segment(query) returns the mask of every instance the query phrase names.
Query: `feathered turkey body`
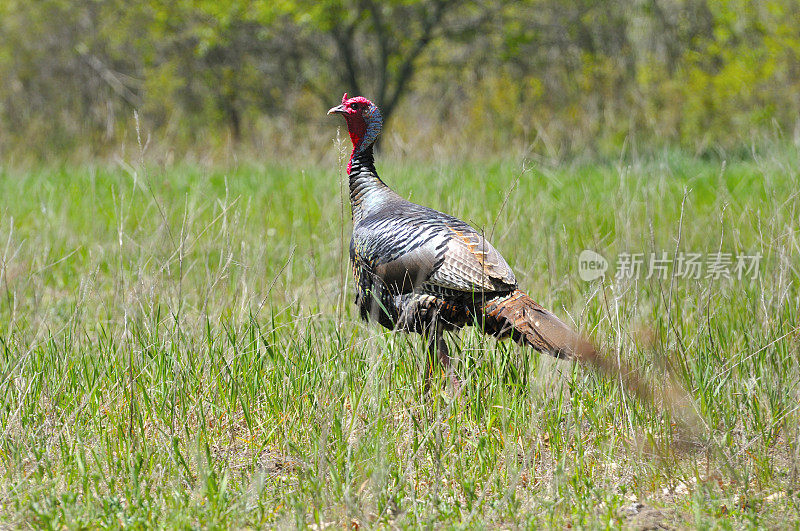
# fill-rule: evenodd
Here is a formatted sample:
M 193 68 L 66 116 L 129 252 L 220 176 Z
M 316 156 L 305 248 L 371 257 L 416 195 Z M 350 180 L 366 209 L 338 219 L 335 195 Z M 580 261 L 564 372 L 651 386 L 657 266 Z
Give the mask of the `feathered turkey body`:
M 443 330 L 456 330 L 468 325 L 477 324 L 486 332 L 500 338 L 512 337 L 517 342 L 558 357 L 572 357 L 591 347 L 554 315 L 540 306 L 518 288 L 514 273 L 501 255 L 480 233 L 463 221 L 433 209 L 409 202 L 394 192 L 379 178 L 374 165 L 373 144 L 383 126 L 380 112 L 372 102 L 362 97 L 348 99 L 346 93 L 341 104 L 327 112 L 344 115 L 354 147 L 348 167 L 353 223 L 350 257 L 356 282 L 356 303 L 363 318 L 377 321 L 386 328 L 421 333 L 429 337 L 430 354 L 446 365 L 450 364 L 447 345 L 442 336 Z

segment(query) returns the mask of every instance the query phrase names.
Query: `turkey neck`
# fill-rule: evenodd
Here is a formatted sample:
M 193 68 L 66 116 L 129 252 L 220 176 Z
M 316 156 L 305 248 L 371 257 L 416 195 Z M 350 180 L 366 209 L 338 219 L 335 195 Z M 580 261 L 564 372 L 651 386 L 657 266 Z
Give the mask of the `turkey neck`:
M 349 170 L 349 182 L 353 221 L 355 225 L 371 213 L 375 211 L 388 200 L 399 199 L 398 195 L 389 188 L 378 176 L 374 164 L 373 147 L 369 146 L 361 151 L 353 153 Z

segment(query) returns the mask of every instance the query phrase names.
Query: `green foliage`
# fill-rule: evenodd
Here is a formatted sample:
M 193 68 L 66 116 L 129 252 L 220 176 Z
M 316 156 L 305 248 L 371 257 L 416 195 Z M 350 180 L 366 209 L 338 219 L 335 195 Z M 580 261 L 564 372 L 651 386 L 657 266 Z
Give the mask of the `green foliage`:
M 745 147 L 764 137 L 794 137 L 798 126 L 800 82 L 800 7 L 795 0 L 768 0 L 761 2 L 701 0 L 636 2 L 588 0 L 567 3 L 548 0 L 401 0 L 385 2 L 346 0 L 267 2 L 221 1 L 44 0 L 37 2 L 3 2 L 0 20 L 0 126 L 3 130 L 0 147 L 7 156 L 59 158 L 70 153 L 103 155 L 130 141 L 134 108 L 161 150 L 182 153 L 230 143 L 262 154 L 269 145 L 274 155 L 284 155 L 287 146 L 323 144 L 316 130 L 321 115 L 344 91 L 366 94 L 380 104 L 391 124 L 395 147 L 423 149 L 452 135 L 454 145 L 482 145 L 488 154 L 511 143 L 522 149 L 560 157 L 586 151 L 613 155 L 623 146 L 658 147 L 675 144 L 698 152 Z

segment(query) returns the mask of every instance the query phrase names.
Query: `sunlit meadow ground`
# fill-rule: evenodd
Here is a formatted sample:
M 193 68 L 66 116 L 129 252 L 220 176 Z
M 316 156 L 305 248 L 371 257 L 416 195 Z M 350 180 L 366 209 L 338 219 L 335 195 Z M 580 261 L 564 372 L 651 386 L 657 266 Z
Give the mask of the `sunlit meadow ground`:
M 490 526 L 779 526 L 800 521 L 798 489 L 800 211 L 797 149 L 768 148 L 745 160 L 704 160 L 668 153 L 629 163 L 554 165 L 511 157 L 500 162 L 402 162 L 380 158 L 378 171 L 401 195 L 456 215 L 485 230 L 515 270 L 521 286 L 540 302 L 645 373 L 657 389 L 669 377 L 684 386 L 702 422 L 695 436 L 681 435 L 666 410 L 631 399 L 615 381 L 578 366 L 467 332 L 451 340 L 463 385 L 460 394 L 442 382 L 429 397 L 423 394 L 421 340 L 360 323 L 352 305 L 347 250 L 349 208 L 341 173 L 334 164 L 240 165 L 228 170 L 143 166 L 136 160 L 100 167 L 0 172 L 0 523 L 16 527 L 218 526 L 229 527 L 481 525 Z M 677 252 L 762 254 L 757 279 L 672 278 L 613 278 L 619 253 Z M 612 261 L 606 280 L 585 281 L 578 276 L 578 253 L 588 247 Z

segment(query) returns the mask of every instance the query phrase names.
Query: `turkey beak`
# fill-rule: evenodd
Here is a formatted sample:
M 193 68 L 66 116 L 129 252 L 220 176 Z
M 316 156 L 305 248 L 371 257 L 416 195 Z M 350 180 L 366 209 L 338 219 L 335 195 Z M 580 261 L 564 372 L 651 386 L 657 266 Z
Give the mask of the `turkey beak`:
M 339 105 L 337 106 L 332 108 L 328 110 L 327 115 L 329 115 L 337 113 L 346 114 L 346 110 L 344 106 L 345 105 Z

